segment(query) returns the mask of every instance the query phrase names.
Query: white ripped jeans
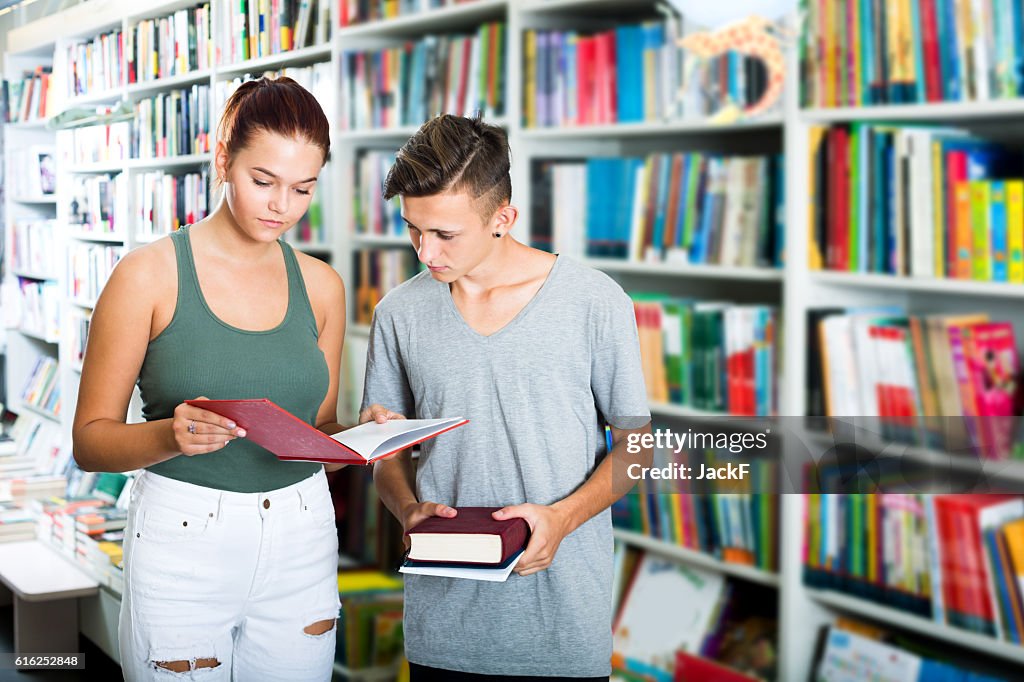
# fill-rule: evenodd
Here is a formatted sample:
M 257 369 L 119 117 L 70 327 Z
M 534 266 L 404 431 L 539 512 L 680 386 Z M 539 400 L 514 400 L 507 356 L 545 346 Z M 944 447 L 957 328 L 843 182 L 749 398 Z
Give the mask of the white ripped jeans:
M 305 627 L 338 617 L 337 559 L 338 547 L 333 508 L 323 470 L 299 483 L 267 493 L 239 493 L 214 490 L 143 471 L 132 490 L 124 547 L 124 587 L 119 620 L 120 657 L 126 681 L 191 680 L 254 682 L 326 681 L 331 679 L 337 627 L 321 635 L 306 634 Z M 189 661 L 194 669 L 182 674 L 157 666 L 157 662 Z M 211 668 L 194 667 L 195 659 L 215 659 L 220 664 Z

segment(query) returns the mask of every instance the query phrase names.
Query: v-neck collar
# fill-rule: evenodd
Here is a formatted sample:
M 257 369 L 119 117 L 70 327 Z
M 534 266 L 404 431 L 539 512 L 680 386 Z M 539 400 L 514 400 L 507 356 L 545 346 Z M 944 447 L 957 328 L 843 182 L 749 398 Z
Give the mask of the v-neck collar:
M 555 253 L 556 258 L 542 285 L 538 290 L 515 316 L 499 329 L 488 335 L 482 334 L 474 329 L 465 319 L 455 303 L 449 284 L 438 282 L 439 293 L 445 300 L 450 311 L 465 330 L 474 337 L 484 341 L 495 339 L 517 325 L 521 319 L 525 317 L 532 308 L 536 306 L 550 287 L 550 284 L 555 277 L 561 263 L 564 258 Z

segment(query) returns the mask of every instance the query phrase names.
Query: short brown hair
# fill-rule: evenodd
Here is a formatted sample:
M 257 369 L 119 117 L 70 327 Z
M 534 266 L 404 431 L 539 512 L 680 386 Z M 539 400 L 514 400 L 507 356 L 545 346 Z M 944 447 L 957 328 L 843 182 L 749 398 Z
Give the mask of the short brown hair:
M 248 145 L 254 135 L 261 131 L 304 140 L 320 148 L 325 164 L 330 150 L 329 123 L 319 103 L 312 94 L 291 78 L 283 77 L 274 79 L 262 77 L 241 84 L 228 99 L 218 126 L 218 140 L 225 143 L 229 158 Z
M 506 134 L 500 127 L 484 123 L 480 117 L 468 118 L 445 114 L 426 122 L 399 150 L 396 161 L 384 181 L 383 196 L 387 201 L 395 196 L 414 197 L 430 196 L 449 191 L 467 192 L 474 200 L 482 200 L 480 207 L 482 216 L 487 221 L 498 208 L 511 200 L 510 153 Z

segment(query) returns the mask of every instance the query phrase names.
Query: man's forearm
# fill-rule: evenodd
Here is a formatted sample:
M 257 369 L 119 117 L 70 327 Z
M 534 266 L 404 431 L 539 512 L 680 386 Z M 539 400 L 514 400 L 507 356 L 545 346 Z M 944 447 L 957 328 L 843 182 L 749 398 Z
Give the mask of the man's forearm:
M 573 531 L 591 518 L 609 507 L 629 491 L 634 483 L 626 474 L 629 464 L 636 463 L 649 467 L 653 460 L 653 450 L 643 449 L 639 454 L 630 454 L 627 450 L 627 437 L 619 437 L 611 451 L 598 466 L 584 484 L 574 492 L 551 506 L 564 514 L 569 523 L 569 532 Z M 637 431 L 649 431 L 649 425 Z
M 386 508 L 401 522 L 403 518 L 403 510 L 409 505 L 418 501 L 414 492 L 411 453 L 407 451 L 394 458 L 376 463 L 373 470 L 373 478 L 379 497 Z

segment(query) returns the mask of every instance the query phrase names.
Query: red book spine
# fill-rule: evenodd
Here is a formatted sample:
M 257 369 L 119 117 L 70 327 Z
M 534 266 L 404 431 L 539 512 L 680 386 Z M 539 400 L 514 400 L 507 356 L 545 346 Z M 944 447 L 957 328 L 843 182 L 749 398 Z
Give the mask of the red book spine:
M 920 0 L 920 9 L 923 33 L 922 38 L 923 45 L 926 88 L 926 97 L 929 102 L 942 101 L 942 83 L 941 64 L 937 31 L 936 0 Z

